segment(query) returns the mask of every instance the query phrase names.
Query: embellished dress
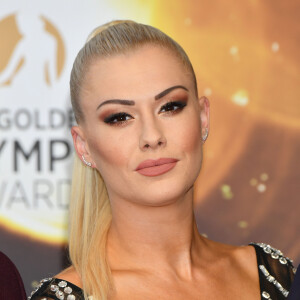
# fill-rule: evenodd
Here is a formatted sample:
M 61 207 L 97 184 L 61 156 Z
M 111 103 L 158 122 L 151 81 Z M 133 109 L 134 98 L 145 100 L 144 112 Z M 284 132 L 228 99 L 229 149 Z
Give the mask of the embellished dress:
M 288 296 L 290 287 L 291 287 L 296 269 L 293 267 L 292 260 L 284 256 L 281 251 L 271 247 L 272 246 L 262 243 L 251 243 L 250 245 L 254 247 L 256 252 L 257 262 L 259 277 L 261 297 L 261 300 L 269 299 L 270 300 L 277 300 L 286 299 Z M 48 278 L 41 280 L 39 285 L 28 298 L 28 300 L 84 300 L 83 290 L 77 286 L 67 281 L 55 278 Z

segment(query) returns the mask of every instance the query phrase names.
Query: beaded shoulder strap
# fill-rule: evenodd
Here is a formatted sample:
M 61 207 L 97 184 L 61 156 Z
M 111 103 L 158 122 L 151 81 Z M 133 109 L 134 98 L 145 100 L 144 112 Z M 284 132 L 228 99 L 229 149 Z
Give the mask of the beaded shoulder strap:
M 41 280 L 39 284 L 36 288 L 31 294 L 28 298 L 28 300 L 42 299 L 49 300 L 47 299 L 66 300 L 83 300 L 83 291 L 77 286 L 67 281 L 55 278 L 46 278 Z
M 279 250 L 270 246 L 270 245 L 263 243 L 250 243 L 256 248 L 257 260 L 260 278 L 264 278 L 266 282 L 271 284 L 278 291 L 282 298 L 287 298 L 292 281 L 296 270 L 293 266 L 293 261 L 289 258 L 284 256 L 282 252 Z M 270 288 L 269 284 L 263 284 L 260 279 L 261 289 L 261 293 L 262 299 L 267 299 L 271 300 L 271 292 L 266 290 L 266 288 Z

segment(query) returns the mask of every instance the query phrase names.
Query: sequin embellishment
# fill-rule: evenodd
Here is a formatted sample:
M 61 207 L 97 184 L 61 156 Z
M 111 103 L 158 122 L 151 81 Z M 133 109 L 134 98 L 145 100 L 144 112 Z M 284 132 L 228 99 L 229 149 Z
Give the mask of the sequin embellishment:
M 30 295 L 27 299 L 30 300 L 35 293 L 36 292 L 43 286 L 43 284 L 52 280 L 52 278 L 45 278 L 43 279 L 42 279 L 36 288 L 32 291 Z
M 67 282 L 65 281 L 60 281 L 58 284 L 58 286 L 63 288 L 67 286 Z
M 62 291 L 58 290 L 55 294 L 58 299 L 60 300 L 64 300 L 64 293 Z
M 72 288 L 67 286 L 67 287 L 64 288 L 64 292 L 67 294 L 70 294 L 72 292 Z
M 50 287 L 51 291 L 55 292 L 59 290 L 59 287 L 56 285 L 51 285 Z
M 62 280 L 58 283 L 58 287 L 62 289 L 59 289 L 55 294 L 55 296 L 60 300 L 65 300 L 63 299 L 70 300 L 74 300 L 76 299 L 75 295 L 71 294 L 72 292 L 72 288 L 68 286 L 68 283 L 66 281 Z M 65 297 L 66 295 L 66 299 Z
M 283 256 L 283 253 L 279 250 L 270 246 L 270 245 L 263 243 L 251 243 L 252 245 L 256 245 L 262 248 L 265 253 L 269 255 L 274 259 L 279 261 L 281 264 L 285 265 L 289 264 L 292 266 L 293 261 L 287 257 Z M 259 265 L 259 270 L 263 273 L 267 280 L 271 283 L 286 297 L 288 296 L 289 292 L 284 288 L 282 286 L 269 272 L 264 265 Z M 266 299 L 270 299 L 271 300 L 270 295 L 268 292 L 264 291 L 262 293 L 262 297 Z
M 250 244 L 256 245 L 260 247 L 264 250 L 265 253 L 270 254 L 273 259 L 278 259 L 280 263 L 285 265 L 286 264 L 289 262 L 291 265 L 293 262 L 294 261 L 289 258 L 282 255 L 284 254 L 279 250 L 270 246 L 270 245 L 263 243 L 252 243 Z
M 51 284 L 49 290 L 56 298 L 54 299 L 63 300 L 76 300 L 76 296 L 72 294 L 73 291 L 66 281 L 62 280 L 61 280 L 56 284 Z M 30 300 L 35 293 L 44 283 L 52 280 L 52 278 L 49 278 L 41 280 L 39 286 L 32 292 L 30 297 L 28 297 L 28 300 Z
M 274 284 L 277 289 L 286 297 L 288 296 L 289 292 L 284 288 L 282 286 L 275 278 L 271 275 L 270 274 L 264 265 L 259 265 L 259 268 L 260 270 L 264 275 L 269 282 Z
M 272 300 L 269 293 L 265 291 L 262 292 L 262 297 L 266 299 Z

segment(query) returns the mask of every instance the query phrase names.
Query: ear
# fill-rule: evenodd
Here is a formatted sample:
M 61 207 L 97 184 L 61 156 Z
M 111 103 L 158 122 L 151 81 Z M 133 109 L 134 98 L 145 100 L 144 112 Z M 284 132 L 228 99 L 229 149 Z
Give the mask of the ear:
M 71 133 L 72 135 L 74 147 L 77 154 L 80 159 L 83 163 L 87 163 L 85 161 L 89 162 L 92 164 L 91 167 L 95 167 L 95 163 L 94 163 L 90 154 L 89 149 L 82 130 L 79 126 L 73 126 L 71 129 Z M 84 156 L 85 162 L 83 159 Z
M 210 104 L 208 98 L 204 96 L 203 96 L 199 98 L 200 113 L 201 123 L 202 132 L 202 136 L 209 133 L 210 125 Z

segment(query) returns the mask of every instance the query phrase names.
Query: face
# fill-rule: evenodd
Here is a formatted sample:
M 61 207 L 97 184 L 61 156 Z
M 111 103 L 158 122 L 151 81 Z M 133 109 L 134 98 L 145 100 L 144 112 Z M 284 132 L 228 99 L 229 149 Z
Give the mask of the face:
M 72 133 L 76 150 L 80 158 L 83 153 L 86 160 L 92 163 L 92 167 L 97 168 L 101 174 L 105 182 L 111 202 L 123 200 L 154 206 L 165 205 L 177 199 L 190 191 L 199 173 L 202 159 L 202 135 L 201 128 L 208 128 L 209 104 L 206 98 L 197 99 L 191 75 L 176 56 L 168 50 L 151 45 L 147 45 L 128 53 L 98 60 L 93 63 L 88 72 L 81 95 L 81 106 L 85 119 L 78 127 L 73 127 Z

